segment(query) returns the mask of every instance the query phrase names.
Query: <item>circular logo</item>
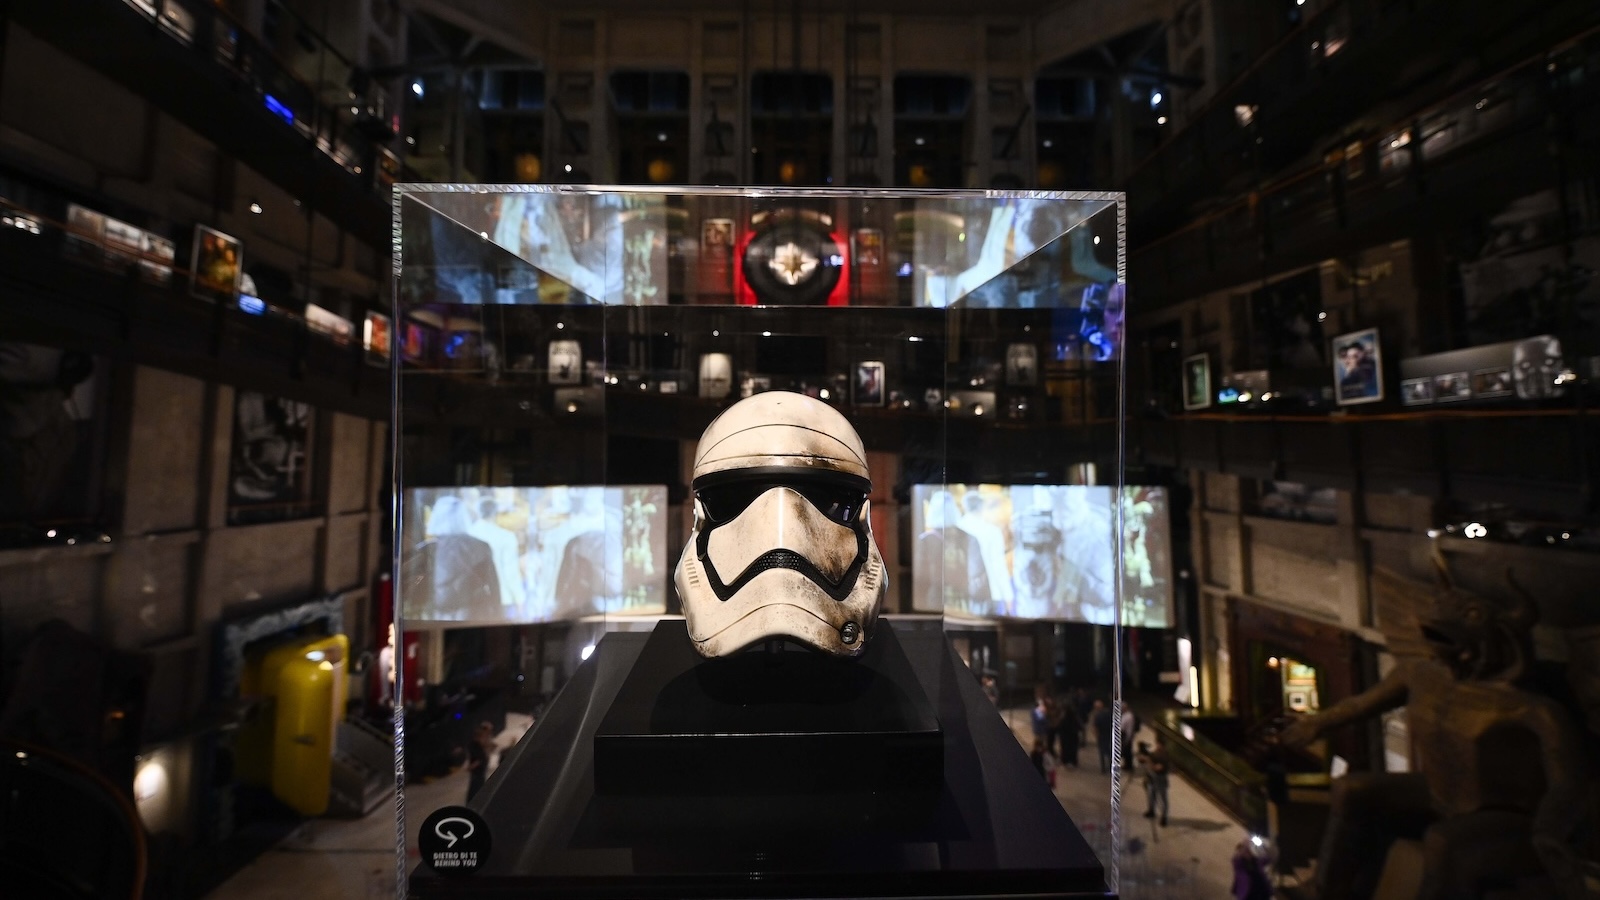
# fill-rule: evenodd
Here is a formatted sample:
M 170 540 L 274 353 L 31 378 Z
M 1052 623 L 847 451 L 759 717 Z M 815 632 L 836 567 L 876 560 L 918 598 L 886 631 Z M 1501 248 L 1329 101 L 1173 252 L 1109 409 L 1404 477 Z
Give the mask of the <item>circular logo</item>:
M 487 823 L 478 813 L 464 806 L 446 806 L 435 811 L 423 821 L 419 836 L 419 849 L 423 862 L 437 874 L 447 876 L 463 876 L 473 874 L 486 864 L 491 851 L 492 842 Z

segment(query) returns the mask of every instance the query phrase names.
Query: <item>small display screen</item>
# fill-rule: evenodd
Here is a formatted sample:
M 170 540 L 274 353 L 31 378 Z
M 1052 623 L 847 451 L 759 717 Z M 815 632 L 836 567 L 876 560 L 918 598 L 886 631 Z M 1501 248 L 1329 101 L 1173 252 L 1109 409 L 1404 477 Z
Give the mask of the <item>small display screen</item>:
M 1124 553 L 1122 625 L 1164 628 L 1171 624 L 1171 559 L 1167 500 L 1164 488 L 1129 486 L 1123 492 L 1123 539 L 1117 542 L 1113 487 L 1050 485 L 935 485 L 915 485 L 913 492 L 913 603 L 918 610 L 982 617 L 1010 617 L 1112 624 L 1115 600 L 1116 552 Z
M 665 612 L 667 495 L 665 486 L 460 487 L 408 489 L 404 533 L 406 552 L 400 598 L 403 618 L 414 622 L 525 623 L 575 619 L 596 614 L 661 614 Z

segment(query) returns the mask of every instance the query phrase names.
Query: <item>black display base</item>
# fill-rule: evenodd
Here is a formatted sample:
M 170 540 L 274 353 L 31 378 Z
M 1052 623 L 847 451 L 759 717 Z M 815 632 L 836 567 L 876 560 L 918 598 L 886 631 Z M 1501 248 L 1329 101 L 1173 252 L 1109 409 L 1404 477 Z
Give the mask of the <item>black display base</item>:
M 693 650 L 682 619 L 657 624 L 593 739 L 595 793 L 612 797 L 663 795 L 824 797 L 838 802 L 888 792 L 938 794 L 944 781 L 943 740 L 932 706 L 918 682 L 891 626 L 878 629 L 859 659 L 837 659 L 803 648 L 750 650 L 728 658 L 705 660 Z
M 595 740 L 645 654 L 647 634 L 608 633 L 527 735 L 509 752 L 471 805 L 483 814 L 495 849 L 484 868 L 468 878 L 445 878 L 419 867 L 411 875 L 410 896 L 418 900 L 527 897 L 639 898 L 734 897 L 1062 898 L 1107 897 L 1103 868 L 968 670 L 952 652 L 938 623 L 885 623 L 871 640 L 893 633 L 915 682 L 936 717 L 942 740 L 943 780 L 929 814 L 905 814 L 894 792 L 857 791 L 849 797 L 821 802 L 809 792 L 721 794 L 702 784 L 686 784 L 655 793 L 624 795 L 596 792 Z M 792 809 L 809 818 L 823 811 L 827 822 L 800 833 L 774 824 Z M 850 779 L 861 758 L 834 759 L 841 777 Z M 420 820 L 432 810 L 408 808 L 407 815 Z

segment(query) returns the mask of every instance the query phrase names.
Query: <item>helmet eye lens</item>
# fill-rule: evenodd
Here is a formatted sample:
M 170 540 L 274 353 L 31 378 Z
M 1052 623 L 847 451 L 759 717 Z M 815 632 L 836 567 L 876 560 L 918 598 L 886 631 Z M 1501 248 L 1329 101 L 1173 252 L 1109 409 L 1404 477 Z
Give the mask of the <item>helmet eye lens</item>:
M 697 492 L 700 500 L 709 518 L 713 523 L 720 524 L 731 521 L 768 489 L 768 485 L 760 484 L 747 483 L 743 484 L 732 484 L 703 489 Z
M 820 485 L 801 485 L 795 487 L 815 508 L 832 521 L 847 525 L 853 523 L 865 500 L 865 496 L 859 492 L 843 487 Z
M 735 518 L 760 496 L 770 490 L 779 487 L 787 487 L 799 493 L 829 520 L 845 525 L 853 524 L 865 501 L 865 494 L 849 487 L 819 484 L 810 484 L 736 483 L 700 489 L 697 495 L 711 523 L 722 524 Z

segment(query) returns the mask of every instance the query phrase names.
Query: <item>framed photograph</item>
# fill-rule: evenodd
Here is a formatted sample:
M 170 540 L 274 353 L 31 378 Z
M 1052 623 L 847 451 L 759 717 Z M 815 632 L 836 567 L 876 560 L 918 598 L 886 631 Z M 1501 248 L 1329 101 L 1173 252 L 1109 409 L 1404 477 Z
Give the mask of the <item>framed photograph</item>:
M 1473 394 L 1469 373 L 1463 371 L 1435 376 L 1434 381 L 1434 394 L 1435 402 L 1442 403 L 1468 400 L 1472 399 Z
M 1472 393 L 1475 398 L 1490 398 L 1514 395 L 1514 380 L 1508 367 L 1500 366 L 1473 371 L 1472 379 Z
M 885 364 L 881 361 L 864 361 L 857 364 L 853 382 L 852 399 L 853 404 L 859 406 L 883 406 L 885 395 Z
M 310 455 L 313 414 L 309 404 L 242 390 L 236 396 L 228 500 L 230 522 L 235 524 L 279 520 L 305 514 L 300 505 L 308 499 L 311 481 Z
M 557 340 L 551 342 L 548 355 L 548 380 L 551 385 L 572 385 L 582 383 L 582 347 L 577 340 Z
M 1409 406 L 1427 405 L 1434 403 L 1433 379 L 1429 377 L 1402 379 L 1401 386 L 1402 405 Z
M 726 265 L 732 258 L 734 239 L 734 220 L 725 218 L 707 218 L 702 223 L 701 248 L 702 259 Z
M 203 225 L 196 225 L 191 264 L 191 293 L 198 298 L 231 304 L 238 293 L 242 267 L 242 244 L 238 239 Z
M 433 339 L 431 330 L 423 324 L 412 321 L 406 321 L 402 330 L 401 356 L 404 361 L 417 364 L 428 364 L 431 360 Z
M 1032 387 L 1038 384 L 1038 356 L 1036 346 L 1030 343 L 1014 343 L 1007 346 L 1005 368 L 1005 380 L 1007 385 L 1023 387 Z
M 1185 358 L 1183 373 L 1184 409 L 1189 411 L 1208 408 L 1212 405 L 1213 399 L 1209 355 L 1204 353 Z
M 164 285 L 170 282 L 172 274 L 172 266 L 175 260 L 175 245 L 173 241 L 144 231 L 141 249 L 143 258 L 140 263 L 141 274 L 148 280 L 154 283 Z
M 699 363 L 698 394 L 700 398 L 719 400 L 726 398 L 731 392 L 733 384 L 733 367 L 731 357 L 725 353 L 709 353 L 701 355 Z
M 1333 342 L 1333 369 L 1336 401 L 1340 406 L 1376 402 L 1384 399 L 1381 357 L 1378 329 L 1369 328 L 1337 336 Z
M 367 311 L 363 328 L 363 345 L 367 361 L 374 365 L 384 365 L 389 361 L 391 350 L 391 322 L 387 316 L 377 312 Z
M 67 213 L 67 238 L 63 246 L 64 254 L 69 258 L 98 263 L 104 259 L 106 217 L 99 212 L 74 204 L 69 204 Z
M 318 305 L 308 303 L 305 308 L 304 316 L 309 329 L 330 338 L 333 342 L 341 346 L 349 344 L 354 334 L 354 326 L 352 322 Z

